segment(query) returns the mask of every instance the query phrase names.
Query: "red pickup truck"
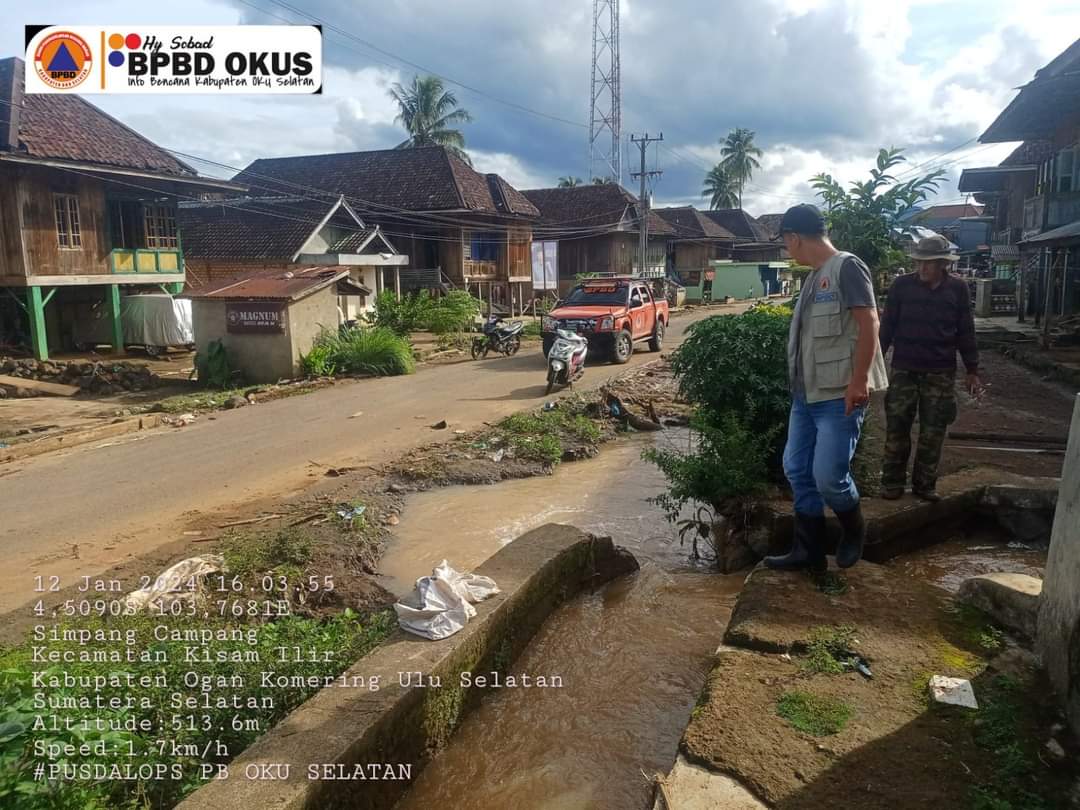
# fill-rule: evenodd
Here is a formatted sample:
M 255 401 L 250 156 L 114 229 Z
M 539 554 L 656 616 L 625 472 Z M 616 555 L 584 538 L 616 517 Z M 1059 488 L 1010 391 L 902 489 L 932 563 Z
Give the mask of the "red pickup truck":
M 654 297 L 647 283 L 628 277 L 588 279 L 572 289 L 542 321 L 543 349 L 546 356 L 554 342 L 556 329 L 565 329 L 577 332 L 589 340 L 590 354 L 594 351 L 606 353 L 617 363 L 627 363 L 632 355 L 636 343 L 648 341 L 651 351 L 658 352 L 662 347 L 665 330 L 669 322 L 669 306 L 666 300 Z

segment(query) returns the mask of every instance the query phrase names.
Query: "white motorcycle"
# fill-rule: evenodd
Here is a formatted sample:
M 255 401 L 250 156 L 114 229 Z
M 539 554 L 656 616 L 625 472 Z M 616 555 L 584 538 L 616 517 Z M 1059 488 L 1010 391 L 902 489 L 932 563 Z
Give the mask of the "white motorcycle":
M 556 384 L 569 386 L 583 375 L 588 343 L 587 339 L 571 331 L 558 329 L 556 339 L 547 356 L 547 386 L 545 395 L 550 394 Z

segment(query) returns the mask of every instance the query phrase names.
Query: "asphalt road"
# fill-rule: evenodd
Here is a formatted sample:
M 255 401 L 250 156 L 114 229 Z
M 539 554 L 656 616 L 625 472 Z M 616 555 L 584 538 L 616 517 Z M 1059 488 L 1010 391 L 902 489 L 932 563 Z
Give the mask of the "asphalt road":
M 29 601 L 35 576 L 60 576 L 64 585 L 181 538 L 184 530 L 200 514 L 236 507 L 271 495 L 285 497 L 301 491 L 311 480 L 312 462 L 329 465 L 376 464 L 419 445 L 447 437 L 428 426 L 445 418 L 453 429 L 470 429 L 542 402 L 545 394 L 545 361 L 537 344 L 526 344 L 519 356 L 424 367 L 414 376 L 352 381 L 309 394 L 202 417 L 184 428 L 166 428 L 0 466 L 0 543 L 4 564 L 0 569 L 0 613 Z M 590 365 L 578 387 L 593 388 L 626 369 L 656 358 L 641 344 L 628 366 Z M 731 307 L 700 311 L 675 318 L 668 332 L 665 350 L 679 343 L 687 324 Z

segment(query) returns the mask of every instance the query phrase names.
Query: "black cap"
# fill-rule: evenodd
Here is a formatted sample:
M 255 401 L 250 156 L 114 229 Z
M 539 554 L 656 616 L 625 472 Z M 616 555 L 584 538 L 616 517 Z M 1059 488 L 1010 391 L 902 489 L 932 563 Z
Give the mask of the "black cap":
M 788 209 L 783 216 L 777 232 L 777 238 L 781 237 L 786 233 L 792 233 L 802 235 L 820 236 L 826 234 L 826 224 L 823 215 L 816 206 L 809 204 L 799 204 Z

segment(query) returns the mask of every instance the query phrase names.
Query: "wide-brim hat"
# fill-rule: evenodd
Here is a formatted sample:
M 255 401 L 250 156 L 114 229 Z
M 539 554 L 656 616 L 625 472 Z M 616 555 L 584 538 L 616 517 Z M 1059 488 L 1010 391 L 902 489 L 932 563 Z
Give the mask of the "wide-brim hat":
M 960 256 L 953 251 L 953 246 L 945 237 L 938 235 L 921 238 L 908 252 L 909 257 L 917 261 L 924 261 L 943 260 L 951 262 L 957 262 Z

